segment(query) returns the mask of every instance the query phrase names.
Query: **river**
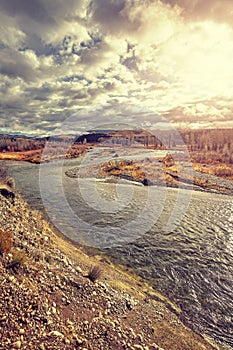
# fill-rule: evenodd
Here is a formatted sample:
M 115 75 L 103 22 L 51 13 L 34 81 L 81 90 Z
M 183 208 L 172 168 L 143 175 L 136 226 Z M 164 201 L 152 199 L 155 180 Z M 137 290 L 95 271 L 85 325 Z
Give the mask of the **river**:
M 64 171 L 78 164 L 79 160 L 67 160 L 64 164 L 62 180 L 66 201 L 80 219 L 75 221 L 73 216 L 62 215 L 62 206 L 59 188 L 55 189 L 48 185 L 48 196 L 53 198 L 50 202 L 53 208 L 49 213 L 50 217 L 68 237 L 81 243 L 90 243 L 94 238 L 97 247 L 99 241 L 107 238 L 101 247 L 104 252 L 116 261 L 134 269 L 137 274 L 147 279 L 156 289 L 176 303 L 182 310 L 182 318 L 192 329 L 209 336 L 233 349 L 233 241 L 232 198 L 226 195 L 193 191 L 185 189 L 150 188 L 150 195 L 147 187 L 135 185 L 133 187 L 124 182 L 117 185 L 110 183 L 97 183 L 92 179 L 81 179 L 77 185 L 77 179 L 68 178 L 64 175 Z M 10 172 L 14 177 L 17 189 L 34 208 L 43 210 L 43 203 L 41 199 L 39 180 L 39 172 L 40 166 L 27 163 L 8 162 Z M 183 217 L 179 218 L 177 225 L 168 230 L 166 225 L 172 209 L 177 206 L 178 191 L 187 202 Z M 103 210 L 99 214 L 98 201 L 92 197 L 93 186 L 97 187 L 96 193 Z M 148 206 L 148 195 L 155 199 L 153 211 L 150 202 L 148 211 L 143 211 L 143 206 Z M 122 197 L 117 204 L 122 206 L 119 211 L 114 206 L 114 198 Z M 50 165 L 50 174 L 56 174 L 56 166 Z M 81 221 L 89 224 L 80 227 L 80 232 L 77 231 Z M 143 218 L 136 219 L 143 212 Z M 112 203 L 109 210 L 107 202 Z M 114 245 L 113 237 L 118 239 Z M 131 228 L 136 228 L 133 234 Z M 94 227 L 94 234 L 90 227 Z M 133 222 L 134 226 L 129 225 Z

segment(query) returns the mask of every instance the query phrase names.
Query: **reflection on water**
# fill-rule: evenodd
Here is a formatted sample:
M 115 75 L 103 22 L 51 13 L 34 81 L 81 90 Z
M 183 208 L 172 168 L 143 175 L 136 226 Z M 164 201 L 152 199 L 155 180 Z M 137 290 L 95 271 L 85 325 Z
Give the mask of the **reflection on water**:
M 191 203 L 180 224 L 170 233 L 166 232 L 165 227 L 167 219 L 176 199 L 176 189 L 169 189 L 166 193 L 166 203 L 163 211 L 158 220 L 142 237 L 138 237 L 135 241 L 118 247 L 104 249 L 107 254 L 118 261 L 134 268 L 137 273 L 150 281 L 156 289 L 163 293 L 180 306 L 183 311 L 182 316 L 185 322 L 199 332 L 208 334 L 217 340 L 225 342 L 233 348 L 233 240 L 232 199 L 228 196 L 198 192 L 193 194 Z M 125 223 L 140 212 L 143 204 L 144 193 L 147 189 L 143 187 L 138 187 L 134 194 L 133 199 L 121 213 L 112 213 L 105 212 L 100 215 L 97 210 L 85 204 L 76 187 L 78 182 L 65 176 L 64 185 L 66 197 L 73 210 L 84 220 L 89 221 L 97 227 L 112 227 L 113 223 L 118 227 L 120 232 Z M 38 182 L 38 166 L 24 163 L 11 163 L 11 172 L 15 178 L 16 184 L 26 198 L 37 208 L 42 208 Z M 98 185 L 99 196 L 105 196 L 105 200 L 112 199 L 118 195 L 113 184 L 106 184 Z M 77 160 L 65 162 L 65 169 L 77 164 Z M 70 223 L 67 233 L 72 238 L 72 223 Z M 63 224 L 68 226 L 64 219 L 60 215 L 59 219 Z M 55 217 L 60 214 L 54 212 Z M 85 233 L 82 238 L 85 240 Z

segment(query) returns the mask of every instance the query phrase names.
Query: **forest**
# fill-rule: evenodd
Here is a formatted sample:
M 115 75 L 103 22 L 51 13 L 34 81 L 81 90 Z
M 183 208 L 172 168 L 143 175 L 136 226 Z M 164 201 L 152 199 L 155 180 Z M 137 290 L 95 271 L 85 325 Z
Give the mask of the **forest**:
M 99 132 L 82 135 L 77 137 L 72 148 L 76 149 L 78 145 L 86 145 L 88 147 L 97 143 L 113 144 L 125 146 L 141 144 L 145 147 L 156 149 L 169 149 L 178 150 L 183 148 L 185 144 L 191 156 L 193 162 L 204 164 L 226 164 L 232 167 L 233 161 L 233 129 L 214 129 L 192 130 L 183 130 L 177 131 L 156 130 L 153 133 L 146 130 L 122 130 L 114 132 Z M 6 135 L 0 135 L 0 152 L 6 153 L 17 152 L 23 152 L 39 150 L 43 149 L 48 138 L 39 138 L 17 137 Z M 72 136 L 54 136 L 49 142 L 54 151 L 57 147 L 57 152 L 61 151 L 64 145 Z M 79 154 L 79 151 L 73 154 Z

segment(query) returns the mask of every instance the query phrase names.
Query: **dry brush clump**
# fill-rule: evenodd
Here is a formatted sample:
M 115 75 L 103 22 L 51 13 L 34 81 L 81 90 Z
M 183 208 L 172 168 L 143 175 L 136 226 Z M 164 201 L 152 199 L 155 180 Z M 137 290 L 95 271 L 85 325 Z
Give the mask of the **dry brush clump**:
M 15 187 L 15 183 L 14 179 L 10 176 L 8 174 L 8 170 L 6 165 L 4 161 L 0 161 L 0 188 L 2 188 L 2 191 L 12 191 Z
M 10 232 L 4 231 L 0 229 L 0 255 L 6 254 L 11 252 L 13 244 L 13 237 L 11 233 Z
M 19 267 L 26 265 L 25 264 L 27 260 L 27 257 L 25 253 L 25 252 L 18 250 L 12 250 L 12 259 L 10 263 L 8 264 L 8 268 L 12 268 L 15 272 Z
M 12 189 L 16 188 L 15 187 L 15 182 L 13 178 L 9 176 L 7 176 L 6 181 L 5 181 L 7 186 Z
M 100 277 L 102 273 L 102 272 L 101 268 L 97 265 L 93 265 L 95 266 L 91 266 L 88 273 L 87 277 L 93 282 L 96 282 Z

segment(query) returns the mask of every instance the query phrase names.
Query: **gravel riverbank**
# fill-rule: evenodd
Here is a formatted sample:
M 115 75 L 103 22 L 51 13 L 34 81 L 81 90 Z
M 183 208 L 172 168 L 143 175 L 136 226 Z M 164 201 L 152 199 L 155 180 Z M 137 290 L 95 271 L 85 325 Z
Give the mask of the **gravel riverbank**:
M 5 232 L 10 232 L 13 237 L 13 248 L 10 253 L 4 252 L 0 256 L 0 350 L 15 349 L 59 349 L 106 350 L 110 349 L 179 350 L 204 350 L 223 349 L 223 347 L 212 344 L 202 336 L 196 334 L 186 327 L 179 319 L 179 310 L 137 277 L 130 275 L 119 267 L 112 265 L 108 260 L 87 255 L 84 249 L 73 245 L 54 231 L 37 210 L 33 211 L 23 199 L 17 195 L 13 203 L 0 194 L 0 228 L 3 239 Z M 98 279 L 93 282 L 88 274 L 92 266 L 96 266 L 101 273 Z M 22 259 L 14 263 L 17 250 L 21 252 Z

